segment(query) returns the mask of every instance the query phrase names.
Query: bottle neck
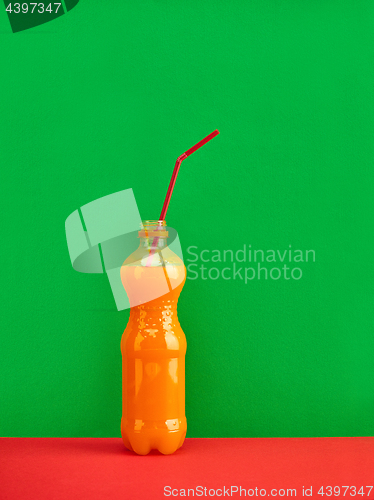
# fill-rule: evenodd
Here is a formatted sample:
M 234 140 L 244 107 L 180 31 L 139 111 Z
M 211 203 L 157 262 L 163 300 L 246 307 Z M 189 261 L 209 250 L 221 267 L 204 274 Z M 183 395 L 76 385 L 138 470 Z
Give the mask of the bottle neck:
M 149 250 L 159 250 L 165 248 L 167 245 L 167 238 L 155 237 L 140 237 L 140 239 L 139 248 L 143 248 Z
M 146 220 L 142 222 L 142 228 L 139 232 L 140 243 L 139 247 L 149 250 L 159 250 L 165 248 L 167 244 L 168 231 L 166 229 L 166 224 L 165 220 Z

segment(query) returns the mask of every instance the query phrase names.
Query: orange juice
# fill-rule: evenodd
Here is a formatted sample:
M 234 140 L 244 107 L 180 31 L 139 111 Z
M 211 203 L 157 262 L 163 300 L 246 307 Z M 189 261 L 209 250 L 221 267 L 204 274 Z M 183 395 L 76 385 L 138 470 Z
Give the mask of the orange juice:
M 121 432 L 125 447 L 141 455 L 148 454 L 152 448 L 164 454 L 172 454 L 184 443 L 187 427 L 185 412 L 185 365 L 186 339 L 177 318 L 177 301 L 185 281 L 186 271 L 182 260 L 170 250 L 167 244 L 167 232 L 163 227 L 165 221 L 144 221 L 144 230 L 139 232 L 140 242 L 139 248 L 125 261 L 121 269 L 121 278 L 128 295 L 131 307 L 129 321 L 122 337 L 121 348 L 123 363 L 123 406 Z

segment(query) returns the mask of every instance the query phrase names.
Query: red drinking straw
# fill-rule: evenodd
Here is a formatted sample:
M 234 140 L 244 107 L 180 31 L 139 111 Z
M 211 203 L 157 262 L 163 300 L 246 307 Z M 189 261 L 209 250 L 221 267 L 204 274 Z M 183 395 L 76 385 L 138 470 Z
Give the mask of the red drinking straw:
M 177 158 L 173 173 L 171 179 L 163 206 L 160 217 L 160 220 L 165 220 L 166 214 L 174 187 L 179 170 L 182 161 L 193 153 L 208 142 L 217 135 L 219 134 L 219 130 L 215 130 L 215 131 L 211 133 L 195 145 L 189 149 L 187 151 Z
M 170 182 L 159 220 L 161 221 L 165 219 L 168 208 L 173 190 L 179 170 L 182 161 L 204 145 L 220 133 L 217 129 L 207 136 L 185 152 L 177 158 L 176 162 Z M 158 242 L 159 237 L 155 237 L 151 245 L 151 251 L 149 256 L 147 260 L 146 267 L 150 265 L 152 258 L 152 248 L 155 248 Z

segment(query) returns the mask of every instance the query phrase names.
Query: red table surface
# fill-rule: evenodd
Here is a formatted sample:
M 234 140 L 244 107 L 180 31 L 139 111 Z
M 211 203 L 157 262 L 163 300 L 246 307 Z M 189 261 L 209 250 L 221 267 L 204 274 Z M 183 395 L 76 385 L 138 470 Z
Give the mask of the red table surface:
M 154 452 L 147 456 L 138 456 L 126 450 L 119 438 L 0 438 L 0 499 L 120 499 L 203 498 L 229 498 L 268 497 L 273 498 L 291 497 L 308 498 L 302 491 L 312 487 L 310 498 L 326 499 L 330 491 L 327 487 L 340 487 L 340 495 L 331 494 L 332 498 L 344 498 L 344 486 L 352 487 L 346 491 L 345 498 L 374 499 L 374 437 L 361 437 L 357 438 L 286 438 L 186 439 L 185 445 L 173 455 L 164 456 Z M 325 495 L 318 494 L 322 485 Z M 363 496 L 358 492 L 363 485 Z

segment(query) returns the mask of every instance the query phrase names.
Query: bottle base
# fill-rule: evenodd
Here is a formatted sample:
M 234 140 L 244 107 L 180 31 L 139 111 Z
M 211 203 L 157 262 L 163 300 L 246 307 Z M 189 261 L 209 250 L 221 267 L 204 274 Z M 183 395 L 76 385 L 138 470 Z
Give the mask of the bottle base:
M 186 418 L 183 419 L 169 420 L 165 422 L 154 422 L 135 420 L 134 425 L 127 423 L 121 422 L 121 429 L 122 439 L 125 447 L 139 455 L 146 455 L 152 450 L 156 450 L 165 455 L 172 454 L 182 446 L 185 439 L 187 427 Z

